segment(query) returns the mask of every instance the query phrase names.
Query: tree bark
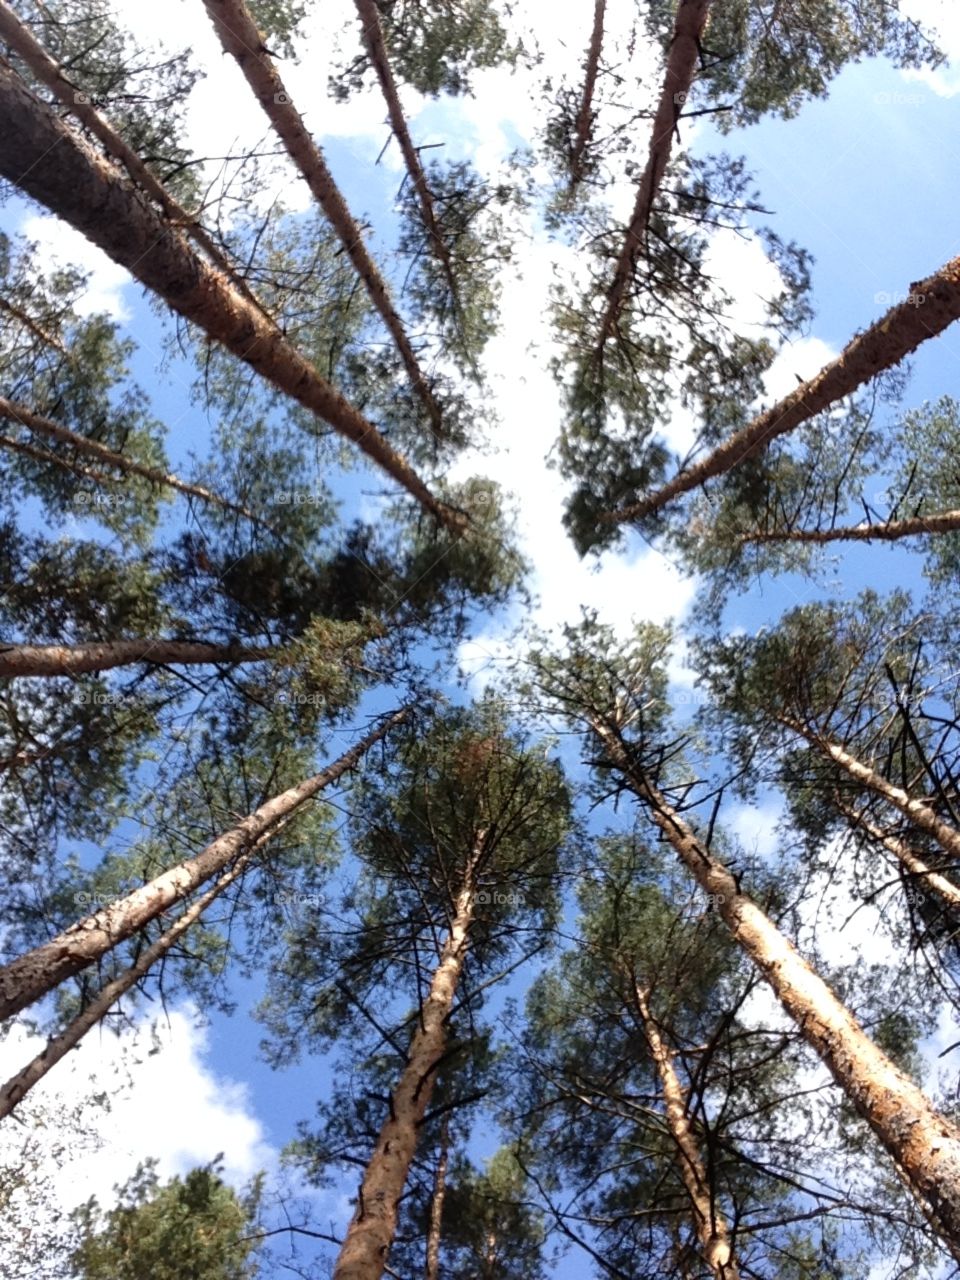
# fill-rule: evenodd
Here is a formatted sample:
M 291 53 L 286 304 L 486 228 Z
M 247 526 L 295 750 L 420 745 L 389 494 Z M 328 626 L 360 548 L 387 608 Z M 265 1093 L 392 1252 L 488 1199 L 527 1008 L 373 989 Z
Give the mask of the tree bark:
M 583 178 L 585 153 L 591 137 L 594 116 L 593 103 L 603 41 L 605 14 L 605 0 L 595 0 L 593 26 L 585 62 L 583 87 L 576 122 L 576 131 L 569 158 L 570 179 L 569 192 L 574 193 Z
M 101 444 L 33 412 L 27 407 L 0 396 L 0 417 L 24 426 L 33 433 L 71 446 L 81 453 L 107 463 L 128 474 L 135 474 L 161 487 L 171 488 L 209 504 L 241 515 L 255 523 L 264 524 L 262 518 L 249 509 L 201 486 L 184 481 L 175 475 L 140 463 Z
M 442 1218 L 446 1187 L 446 1178 L 449 1155 L 449 1114 L 445 1114 L 442 1123 L 440 1138 L 440 1150 L 434 1180 L 430 1209 L 430 1217 L 427 1241 L 424 1280 L 440 1280 L 439 1263 L 439 1255 L 442 1231 Z
M 802 723 L 789 717 L 778 717 L 779 722 L 797 734 L 822 755 L 836 764 L 850 777 L 895 807 L 919 829 L 932 837 L 950 855 L 960 859 L 960 831 L 943 821 L 927 803 L 910 796 L 906 791 L 888 781 L 873 769 L 863 763 L 839 745 L 806 728 Z
M 60 340 L 42 327 L 25 312 L 7 299 L 0 297 L 0 311 L 8 315 L 34 336 L 44 345 L 49 346 L 65 357 L 70 358 L 70 353 Z
M 203 0 L 218 37 L 225 51 L 234 58 L 274 129 L 328 220 L 336 232 L 393 339 L 412 383 L 427 411 L 433 430 L 439 439 L 443 433 L 442 415 L 401 319 L 392 303 L 386 283 L 363 242 L 362 234 L 330 172 L 322 152 L 305 126 L 286 89 L 244 0 Z
M 166 954 L 175 943 L 199 918 L 210 904 L 231 884 L 239 878 L 252 860 L 256 851 L 276 833 L 279 826 L 255 842 L 249 852 L 241 855 L 216 883 L 181 915 L 175 923 L 139 955 L 135 963 L 103 987 L 87 1007 L 71 1021 L 63 1031 L 50 1039 L 44 1049 L 27 1065 L 0 1088 L 0 1119 L 10 1114 L 32 1088 L 96 1025 L 102 1020 L 116 1002 Z
M 677 1148 L 680 1173 L 690 1202 L 696 1234 L 705 1260 L 715 1280 L 739 1280 L 739 1269 L 733 1257 L 728 1225 L 715 1204 L 706 1170 L 687 1114 L 686 1095 L 676 1071 L 672 1051 L 664 1042 L 649 1007 L 649 989 L 642 989 L 634 977 L 632 981 L 634 998 L 660 1084 L 666 1112 L 667 1126 Z
M 891 541 L 920 534 L 944 533 L 960 530 L 960 509 L 875 523 L 864 523 L 854 526 L 844 526 L 820 530 L 795 529 L 776 531 L 756 531 L 739 536 L 741 544 L 762 544 L 786 542 L 815 544 L 820 545 L 835 541 Z
M 913 1192 L 936 1223 L 953 1256 L 960 1261 L 960 1129 L 937 1112 L 919 1088 L 882 1053 L 832 991 L 770 919 L 749 897 L 741 892 L 732 873 L 710 853 L 626 749 L 614 725 L 593 714 L 587 719 L 609 759 L 647 810 L 650 817 L 720 914 L 735 940 L 752 959 L 807 1042 L 831 1072 L 833 1078 L 908 1179 Z
M 645 248 L 646 234 L 653 203 L 659 190 L 670 156 L 678 119 L 692 83 L 700 50 L 700 41 L 707 23 L 711 0 L 679 0 L 661 93 L 654 120 L 647 162 L 639 183 L 633 212 L 616 267 L 600 329 L 597 358 L 601 357 L 604 344 L 615 328 L 639 256 Z
M 358 1204 L 334 1268 L 332 1280 L 380 1280 L 387 1262 L 388 1251 L 396 1229 L 397 1208 L 416 1148 L 419 1128 L 426 1113 L 435 1083 L 434 1071 L 447 1049 L 447 1025 L 467 952 L 474 909 L 473 866 L 477 860 L 475 854 L 456 900 L 454 913 L 408 1055 L 407 1063 L 391 1096 L 391 1114 L 382 1127 L 359 1192 Z M 477 835 L 477 852 L 482 843 L 483 833 Z
M 705 484 L 709 479 L 728 472 L 746 458 L 763 451 L 773 440 L 798 428 L 887 369 L 894 367 L 925 341 L 940 334 L 960 316 L 960 257 L 956 257 L 928 278 L 911 286 L 910 294 L 865 331 L 852 338 L 840 356 L 776 404 L 765 410 L 699 461 L 638 502 L 600 516 L 601 523 L 612 524 L 638 520 L 656 512 L 681 495 Z
M 31 71 L 90 132 L 151 198 L 155 200 L 172 224 L 183 228 L 216 267 L 229 276 L 234 285 L 252 305 L 256 306 L 269 322 L 273 322 L 221 249 L 214 243 L 195 217 L 189 214 L 171 195 L 142 160 L 113 128 L 88 97 L 71 82 L 62 68 L 4 0 L 0 0 L 0 35 Z
M 858 814 L 839 801 L 838 807 L 854 829 L 862 831 L 874 841 L 884 846 L 903 866 L 913 879 L 920 881 L 950 909 L 960 912 L 960 888 L 946 877 L 928 866 L 921 857 L 902 840 L 883 831 L 872 823 L 862 814 Z
M 144 663 L 152 665 L 223 665 L 270 660 L 278 651 L 277 646 L 220 645 L 158 638 L 85 643 L 72 646 L 15 644 L 5 645 L 0 641 L 0 678 L 43 676 L 71 676 L 84 673 L 105 671 L 122 666 Z
M 0 1021 L 14 1015 L 54 989 L 61 981 L 78 973 L 222 871 L 263 836 L 273 833 L 278 823 L 300 809 L 304 803 L 354 768 L 369 748 L 411 715 L 412 708 L 408 707 L 393 713 L 330 766 L 267 802 L 195 856 L 160 874 L 153 880 L 75 924 L 62 933 L 0 968 Z
M 94 153 L 10 71 L 0 66 L 0 114 L 8 124 L 0 136 L 0 174 L 83 233 L 175 310 L 233 353 L 281 391 L 325 421 L 350 440 L 449 529 L 460 534 L 467 526 L 466 518 L 434 497 L 423 481 L 367 420 L 317 372 L 237 289 L 229 279 L 194 253 L 188 244 L 106 160 Z

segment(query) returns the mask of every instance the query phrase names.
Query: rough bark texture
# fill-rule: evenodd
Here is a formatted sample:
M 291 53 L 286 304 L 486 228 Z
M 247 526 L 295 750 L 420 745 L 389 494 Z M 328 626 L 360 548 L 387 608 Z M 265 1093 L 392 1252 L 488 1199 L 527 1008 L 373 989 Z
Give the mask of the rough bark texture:
M 0 36 L 24 62 L 30 70 L 90 132 L 143 190 L 154 199 L 173 224 L 182 227 L 218 268 L 230 276 L 235 287 L 273 324 L 270 318 L 221 250 L 210 238 L 196 219 L 179 205 L 150 170 L 81 91 L 69 79 L 63 70 L 4 0 L 0 0 Z
M 443 1117 L 440 1140 L 440 1150 L 435 1175 L 431 1201 L 424 1276 L 426 1280 L 440 1280 L 439 1257 L 442 1229 L 442 1219 L 446 1188 L 446 1178 L 449 1156 L 449 1114 Z
M 234 58 L 277 134 L 342 243 L 393 339 L 409 376 L 429 415 L 432 427 L 438 438 L 442 436 L 442 415 L 403 324 L 392 303 L 386 283 L 364 244 L 362 234 L 328 168 L 322 152 L 307 129 L 269 55 L 259 30 L 243 0 L 203 0 L 224 50 Z
M 686 1095 L 676 1071 L 672 1052 L 663 1040 L 649 1007 L 649 992 L 633 980 L 634 997 L 659 1081 L 664 1102 L 668 1128 L 677 1148 L 677 1160 L 683 1182 L 690 1202 L 694 1225 L 704 1258 L 715 1280 L 739 1280 L 740 1273 L 733 1256 L 727 1223 L 715 1205 L 708 1176 L 688 1117 Z
M 788 1013 L 860 1115 L 905 1174 L 912 1189 L 956 1257 L 960 1258 L 960 1129 L 936 1111 L 921 1090 L 882 1053 L 832 991 L 770 919 L 752 900 L 740 891 L 732 873 L 710 853 L 644 772 L 634 764 L 613 726 L 597 717 L 590 721 L 608 756 L 702 890 L 710 897 L 734 938 L 752 959 Z
M 231 830 L 215 840 L 200 853 L 157 876 L 154 880 L 80 921 L 56 937 L 26 953 L 0 969 L 0 1020 L 11 1017 L 56 987 L 61 981 L 84 969 L 223 870 L 264 835 L 274 833 L 280 823 L 318 793 L 356 766 L 367 750 L 412 713 L 410 707 L 395 712 L 326 769 L 268 801 Z
M 881 830 L 863 815 L 856 813 L 840 802 L 839 807 L 854 828 L 862 831 L 874 841 L 884 846 L 903 866 L 912 878 L 923 883 L 926 888 L 939 897 L 944 904 L 952 910 L 960 912 L 960 888 L 940 873 L 930 868 L 924 860 L 902 840 Z
M 469 872 L 457 900 L 453 917 L 409 1052 L 406 1066 L 391 1096 L 391 1115 L 383 1124 L 359 1192 L 358 1204 L 333 1271 L 333 1280 L 381 1280 L 396 1227 L 397 1207 L 416 1148 L 419 1127 L 425 1115 L 435 1083 L 434 1069 L 444 1055 L 447 1041 L 446 1021 L 452 1008 L 467 951 L 474 907 L 473 880 Z
M 67 676 L 108 670 L 121 666 L 145 663 L 153 665 L 216 665 L 268 660 L 277 653 L 276 647 L 232 646 L 159 639 L 138 639 L 80 644 L 76 646 L 0 644 L 0 677 L 6 678 L 22 676 Z
M 8 70 L 0 66 L 0 114 L 7 125 L 0 135 L 0 174 L 74 226 L 178 312 L 247 363 L 264 378 L 347 437 L 431 513 L 457 533 L 465 529 L 465 518 L 436 499 L 420 478 L 378 431 L 285 340 L 224 274 L 202 260 L 187 243 L 108 162 L 91 151 L 77 135 Z
M 159 486 L 170 488 L 225 510 L 233 511 L 256 523 L 262 523 L 262 519 L 251 510 L 201 486 L 184 481 L 175 475 L 144 465 L 97 442 L 89 439 L 53 421 L 32 412 L 28 407 L 10 401 L 0 395 L 0 417 L 21 424 L 33 433 L 71 446 L 81 453 L 107 463 L 126 473 L 140 476 Z
M 853 392 L 885 370 L 896 366 L 923 342 L 940 334 L 960 316 L 960 257 L 956 257 L 926 279 L 913 285 L 905 300 L 892 307 L 885 316 L 849 342 L 840 356 L 773 406 L 764 411 L 701 460 L 674 476 L 671 480 L 639 502 L 600 516 L 601 523 L 612 524 L 640 519 L 659 510 L 679 496 L 736 467 L 742 460 L 765 449 L 773 440 L 792 431 Z
M 834 541 L 891 541 L 921 534 L 944 533 L 960 530 L 960 509 L 875 523 L 864 523 L 854 526 L 844 526 L 821 530 L 794 529 L 778 531 L 757 531 L 740 536 L 741 544 L 762 544 L 786 542 L 805 543 L 822 545 Z
M 583 87 L 576 122 L 576 129 L 569 160 L 570 175 L 569 190 L 573 193 L 583 179 L 585 153 L 591 137 L 594 118 L 593 103 L 603 41 L 605 14 L 605 0 L 595 0 L 593 28 L 585 62 Z
M 955 857 L 960 858 L 960 831 L 943 821 L 927 803 L 912 797 L 904 790 L 891 783 L 837 744 L 809 730 L 798 721 L 782 716 L 780 722 L 803 738 L 816 750 L 839 766 L 847 775 L 895 807 L 917 827 L 937 841 L 945 851 Z
M 640 254 L 643 250 L 651 211 L 670 157 L 676 125 L 694 76 L 700 49 L 700 40 L 707 23 L 711 0 L 679 0 L 662 89 L 654 121 L 647 163 L 639 183 L 633 212 L 616 267 L 600 329 L 600 351 L 615 327 Z

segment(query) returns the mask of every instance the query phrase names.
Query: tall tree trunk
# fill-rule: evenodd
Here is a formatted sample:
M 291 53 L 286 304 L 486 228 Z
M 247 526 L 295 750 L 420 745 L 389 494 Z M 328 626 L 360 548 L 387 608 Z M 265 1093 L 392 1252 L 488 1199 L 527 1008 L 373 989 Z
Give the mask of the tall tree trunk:
M 864 523 L 854 526 L 843 526 L 820 530 L 797 529 L 766 531 L 757 530 L 740 536 L 739 541 L 743 545 L 789 542 L 821 545 L 835 541 L 892 541 L 921 534 L 945 533 L 960 530 L 960 509 L 875 523 Z
M 412 714 L 409 706 L 393 713 L 330 766 L 267 802 L 195 856 L 160 874 L 152 881 L 78 922 L 56 937 L 34 948 L 0 969 L 0 1021 L 14 1015 L 57 987 L 64 979 L 78 973 L 222 871 L 264 835 L 273 834 L 279 822 L 301 808 L 303 804 L 354 768 L 369 748 Z
M 265 379 L 326 422 L 351 441 L 449 529 L 459 533 L 466 528 L 466 518 L 435 498 L 421 479 L 377 430 L 303 358 L 222 273 L 198 257 L 187 243 L 107 161 L 93 153 L 69 127 L 10 71 L 0 66 L 0 114 L 8 125 L 0 134 L 0 174 L 74 226 L 179 313 L 248 364 Z
M 342 243 L 393 339 L 412 383 L 428 413 L 432 427 L 439 439 L 443 433 L 442 415 L 403 324 L 391 300 L 385 280 L 363 242 L 362 234 L 330 172 L 322 152 L 307 129 L 269 55 L 265 44 L 244 0 L 203 0 L 223 49 L 234 58 L 277 134 Z
M 20 424 L 35 434 L 71 446 L 81 453 L 107 463 L 128 474 L 138 475 L 161 487 L 171 488 L 186 495 L 197 498 L 206 503 L 241 515 L 255 523 L 264 524 L 263 519 L 251 510 L 201 486 L 184 481 L 175 475 L 140 463 L 101 444 L 35 413 L 27 407 L 0 396 L 0 418 Z
M 446 1052 L 447 1026 L 466 956 L 474 910 L 473 870 L 485 833 L 478 833 L 476 850 L 456 900 L 454 913 L 409 1051 L 407 1063 L 392 1094 L 389 1118 L 384 1122 L 360 1188 L 357 1207 L 335 1265 L 332 1280 L 381 1280 L 396 1227 L 397 1209 L 416 1148 L 419 1128 L 427 1111 L 435 1082 L 434 1071 Z
M 713 856 L 626 749 L 614 724 L 595 715 L 588 719 L 610 762 L 620 773 L 701 889 L 710 897 L 735 940 L 752 959 L 811 1048 L 817 1053 L 851 1103 L 905 1174 L 918 1200 L 924 1204 L 955 1258 L 960 1261 L 960 1129 L 936 1111 L 921 1090 L 882 1053 L 832 991 L 770 919 L 738 886 L 733 874 Z
M 956 257 L 925 280 L 912 285 L 906 299 L 892 307 L 881 319 L 850 340 L 840 356 L 780 401 L 764 411 L 701 459 L 640 501 L 600 516 L 601 523 L 612 524 L 638 520 L 662 509 L 674 499 L 733 469 L 743 460 L 766 449 L 773 440 L 792 431 L 847 396 L 885 370 L 896 366 L 923 342 L 940 334 L 960 316 L 960 257 Z
M 903 840 L 885 832 L 868 820 L 863 813 L 858 814 L 838 800 L 838 807 L 854 829 L 862 831 L 874 841 L 882 845 L 900 862 L 911 878 L 919 882 L 953 911 L 960 912 L 960 888 L 945 876 L 932 868 Z
M 152 665 L 226 665 L 268 660 L 277 655 L 278 646 L 220 645 L 158 638 L 85 643 L 73 646 L 16 644 L 6 645 L 0 642 L 0 677 L 65 676 L 104 671 L 122 666 L 144 663 Z
M 700 41 L 707 23 L 711 0 L 679 0 L 661 93 L 654 120 L 647 163 L 639 183 L 633 212 L 616 267 L 600 329 L 597 359 L 601 358 L 604 343 L 614 330 L 640 254 L 644 251 L 648 225 L 653 203 L 659 190 L 670 156 L 678 119 L 692 83 L 700 50 Z
M 87 1007 L 72 1020 L 62 1032 L 50 1039 L 44 1049 L 19 1072 L 0 1087 L 0 1118 L 9 1115 L 35 1085 L 95 1026 L 102 1020 L 117 1001 L 161 959 L 227 887 L 238 879 L 249 865 L 258 849 L 275 835 L 281 825 L 263 836 L 219 878 L 216 884 L 180 915 L 176 922 L 139 955 L 135 963 L 105 985 Z
M 273 322 L 221 249 L 214 243 L 195 217 L 189 214 L 171 195 L 143 161 L 113 128 L 87 96 L 71 82 L 62 68 L 4 0 L 0 0 L 0 36 L 23 61 L 29 69 L 90 132 L 148 195 L 155 200 L 171 223 L 184 229 L 214 265 L 230 277 L 232 283 L 242 294 L 269 322 Z
M 677 1149 L 679 1169 L 690 1203 L 696 1233 L 704 1258 L 715 1280 L 739 1280 L 739 1268 L 734 1260 L 727 1223 L 714 1202 L 709 1179 L 687 1113 L 686 1096 L 675 1068 L 673 1053 L 663 1040 L 649 1007 L 649 988 L 645 989 L 632 977 L 633 995 L 660 1084 L 665 1107 L 667 1125 Z
M 442 1231 L 442 1218 L 446 1187 L 446 1178 L 449 1156 L 449 1112 L 443 1117 L 440 1135 L 440 1149 L 434 1179 L 434 1183 L 430 1207 L 430 1215 L 427 1241 L 424 1280 L 440 1280 L 439 1255 Z
M 585 62 L 583 87 L 576 122 L 576 129 L 569 159 L 569 191 L 572 195 L 584 178 L 585 156 L 592 132 L 594 117 L 593 104 L 604 32 L 605 10 L 605 0 L 595 0 L 593 26 Z
M 960 831 L 942 820 L 925 801 L 913 798 L 903 789 L 891 783 L 875 770 L 864 764 L 838 744 L 810 730 L 799 721 L 789 717 L 778 717 L 778 721 L 802 738 L 819 753 L 834 763 L 851 778 L 896 808 L 916 826 L 937 841 L 946 852 L 960 860 Z

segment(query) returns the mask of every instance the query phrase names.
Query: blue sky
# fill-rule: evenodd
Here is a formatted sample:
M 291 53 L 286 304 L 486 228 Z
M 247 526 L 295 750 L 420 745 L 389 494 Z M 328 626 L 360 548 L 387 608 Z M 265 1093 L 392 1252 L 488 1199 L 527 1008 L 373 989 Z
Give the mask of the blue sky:
M 774 229 L 812 251 L 815 315 L 808 339 L 782 358 L 782 391 L 792 385 L 794 371 L 806 376 L 917 281 L 960 251 L 960 139 L 956 98 L 936 91 L 927 80 L 905 77 L 884 64 L 871 63 L 845 70 L 824 102 L 808 103 L 794 120 L 768 120 L 723 141 L 727 150 L 746 153 Z M 495 454 L 458 463 L 457 474 L 488 472 L 519 491 L 522 534 L 543 602 L 535 617 L 545 626 L 575 616 L 586 602 L 622 631 L 634 618 L 680 617 L 691 604 L 693 589 L 660 554 L 632 538 L 625 549 L 579 565 L 560 529 L 557 478 L 545 474 L 541 462 L 559 427 L 557 398 L 544 372 L 543 287 L 549 278 L 549 251 L 543 247 L 525 259 L 505 291 L 504 336 L 494 343 L 490 361 L 502 423 L 493 432 Z M 296 1121 L 310 1116 L 328 1067 L 309 1061 L 279 1077 L 263 1065 L 256 1051 L 262 1029 L 245 1013 L 257 985 L 236 984 L 241 1011 L 231 1020 L 215 1014 L 205 1035 L 190 1031 L 181 1017 L 162 1035 L 173 1117 L 186 1089 L 197 1090 L 210 1101 L 206 1111 L 193 1112 L 191 1138 L 164 1138 L 162 1128 L 146 1126 L 150 1149 L 136 1141 L 137 1118 L 155 1104 L 158 1080 L 133 1086 L 135 1100 L 102 1165 L 104 1185 L 131 1172 L 138 1157 L 160 1151 L 169 1173 L 226 1149 L 236 1177 L 248 1173 L 292 1137 Z M 386 134 L 378 101 L 366 99 L 350 108 L 329 108 L 330 130 L 317 129 L 332 168 L 356 214 L 367 214 L 388 243 L 392 202 L 400 177 L 394 155 L 372 168 Z M 411 115 L 419 141 L 448 135 L 492 165 L 530 128 L 529 90 L 492 73 L 479 81 L 476 101 L 429 106 Z M 136 374 L 150 390 L 156 415 L 172 427 L 166 442 L 171 461 L 189 475 L 188 454 L 206 452 L 207 425 L 177 377 L 153 377 L 158 323 L 134 285 L 113 284 L 142 348 Z M 845 592 L 919 582 L 919 558 L 902 548 L 843 551 L 837 586 Z M 956 328 L 920 349 L 904 401 L 908 407 L 947 393 L 960 397 L 960 331 Z M 752 629 L 817 591 L 816 586 L 792 579 L 766 583 L 734 604 L 738 624 Z M 492 618 L 462 655 L 480 682 L 495 675 L 508 649 L 506 620 Z M 315 64 L 290 73 L 295 99 L 325 80 Z M 334 485 L 351 514 L 368 476 L 355 473 Z M 743 830 L 767 841 L 770 814 L 743 815 Z M 585 25 L 590 5 L 562 15 L 564 37 Z M 584 1276 L 585 1263 L 573 1256 L 556 1269 L 557 1280 Z M 22 225 L 25 209 L 15 201 L 3 211 L 3 227 Z M 27 1055 L 18 1043 L 17 1058 L 0 1043 L 0 1058 L 15 1069 Z M 66 1062 L 51 1087 L 69 1092 Z M 91 1044 L 91 1053 L 112 1061 L 113 1051 Z M 237 130 L 251 118 L 240 112 Z M 704 128 L 698 146 L 711 140 Z

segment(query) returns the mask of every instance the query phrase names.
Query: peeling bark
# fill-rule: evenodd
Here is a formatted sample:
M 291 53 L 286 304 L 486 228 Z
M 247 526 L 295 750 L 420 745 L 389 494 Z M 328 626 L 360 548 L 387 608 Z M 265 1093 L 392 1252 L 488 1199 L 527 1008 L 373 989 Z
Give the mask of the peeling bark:
M 271 799 L 195 856 L 162 873 L 147 884 L 71 926 L 56 937 L 34 948 L 0 969 L 0 1021 L 14 1015 L 54 989 L 60 982 L 84 969 L 230 865 L 262 837 L 274 834 L 280 823 L 301 808 L 303 804 L 354 768 L 369 749 L 411 714 L 409 706 L 394 713 L 326 769 Z
M 447 1020 L 451 1011 L 466 956 L 474 909 L 473 870 L 485 833 L 478 833 L 476 850 L 456 901 L 453 917 L 409 1051 L 407 1063 L 392 1094 L 391 1113 L 383 1125 L 360 1188 L 357 1208 L 333 1270 L 333 1280 L 381 1280 L 396 1227 L 397 1207 L 416 1148 L 419 1127 L 427 1111 L 435 1082 L 434 1069 L 447 1049 Z
M 443 433 L 442 415 L 401 319 L 392 303 L 385 280 L 366 248 L 360 230 L 331 174 L 321 150 L 304 124 L 286 89 L 244 0 L 203 0 L 223 49 L 234 58 L 274 129 L 342 243 L 393 339 L 412 383 L 427 411 L 432 427 L 439 439 Z
M 318 373 L 238 290 L 229 278 L 195 254 L 184 238 L 104 158 L 94 153 L 62 120 L 7 69 L 0 66 L 0 114 L 8 125 L 0 135 L 0 174 L 76 228 L 178 312 L 241 359 L 282 392 L 325 421 L 354 444 L 448 528 L 459 534 L 466 528 L 466 518 L 434 497 L 422 480 L 367 419 Z
M 925 341 L 939 335 L 960 316 L 960 257 L 956 257 L 928 278 L 911 286 L 910 294 L 865 331 L 853 337 L 839 357 L 776 404 L 765 410 L 699 461 L 684 470 L 648 496 L 617 511 L 604 513 L 598 518 L 603 525 L 639 520 L 662 509 L 676 498 L 729 471 L 745 459 L 766 449 L 775 439 L 798 428 L 886 370 L 896 366 Z
M 901 1170 L 956 1259 L 960 1260 L 960 1129 L 936 1111 L 921 1090 L 885 1056 L 832 991 L 770 919 L 749 897 L 741 892 L 732 873 L 712 855 L 643 770 L 633 762 L 614 725 L 595 715 L 588 718 L 607 755 L 702 890 L 708 895 L 736 941 L 755 964 L 803 1036 L 831 1072 L 833 1078 Z
M 673 1053 L 663 1040 L 649 1007 L 649 989 L 642 989 L 636 979 L 632 979 L 634 998 L 660 1084 L 666 1112 L 667 1126 L 677 1148 L 677 1163 L 690 1202 L 695 1231 L 705 1260 L 715 1280 L 739 1280 L 739 1269 L 733 1258 L 728 1225 L 715 1204 L 710 1183 L 687 1112 L 686 1095 L 675 1068 Z
M 277 654 L 277 646 L 220 645 L 158 638 L 85 643 L 72 646 L 54 645 L 0 644 L 0 678 L 42 676 L 72 676 L 84 673 L 105 671 L 122 666 L 144 663 L 155 665 L 222 665 L 269 660 Z
M 593 103 L 603 41 L 606 0 L 595 0 L 593 28 L 585 62 L 583 86 L 576 124 L 576 131 L 569 158 L 570 179 L 569 190 L 572 195 L 583 179 L 585 154 L 591 137 L 594 118 Z

